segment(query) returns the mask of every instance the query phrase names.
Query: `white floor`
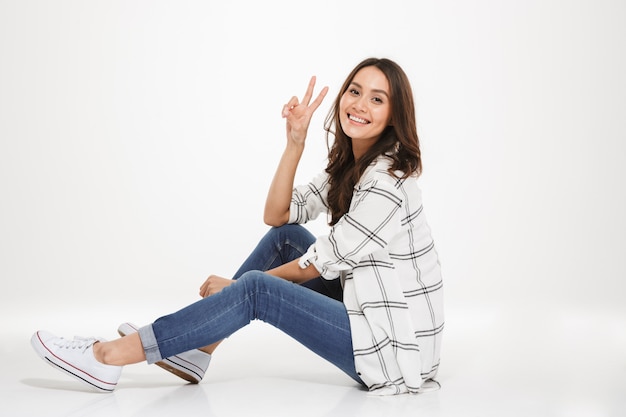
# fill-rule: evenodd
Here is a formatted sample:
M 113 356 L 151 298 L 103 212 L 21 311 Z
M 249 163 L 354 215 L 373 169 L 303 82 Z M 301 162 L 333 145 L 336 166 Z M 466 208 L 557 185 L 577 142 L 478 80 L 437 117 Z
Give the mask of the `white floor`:
M 45 364 L 31 350 L 29 340 L 38 323 L 47 324 L 50 331 L 86 327 L 84 319 L 65 313 L 45 317 L 33 315 L 14 325 L 4 325 L 6 338 L 2 345 L 4 362 L 0 384 L 0 416 L 171 416 L 175 415 L 230 416 L 373 416 L 534 416 L 601 416 L 620 417 L 626 415 L 626 340 L 623 317 L 555 312 L 538 321 L 525 315 L 448 312 L 445 345 L 439 379 L 442 389 L 418 395 L 383 398 L 372 396 L 356 387 L 350 379 L 276 330 L 262 323 L 254 323 L 228 339 L 215 354 L 205 380 L 200 385 L 190 385 L 155 366 L 137 364 L 124 369 L 118 388 L 113 394 L 96 394 Z M 115 327 L 107 332 L 110 316 L 89 319 L 89 325 L 96 329 L 104 329 L 103 337 L 114 337 Z M 54 329 L 49 327 L 52 322 L 59 323 Z

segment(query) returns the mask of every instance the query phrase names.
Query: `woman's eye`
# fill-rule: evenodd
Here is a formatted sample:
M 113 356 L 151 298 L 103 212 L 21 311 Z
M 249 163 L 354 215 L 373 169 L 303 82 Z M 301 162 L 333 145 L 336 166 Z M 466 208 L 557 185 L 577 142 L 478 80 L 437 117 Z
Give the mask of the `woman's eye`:
M 349 93 L 355 96 L 359 95 L 359 92 L 355 89 L 351 89 L 350 88 Z
M 373 97 L 372 99 L 375 103 L 379 104 L 383 103 L 383 100 L 381 98 L 377 97 Z

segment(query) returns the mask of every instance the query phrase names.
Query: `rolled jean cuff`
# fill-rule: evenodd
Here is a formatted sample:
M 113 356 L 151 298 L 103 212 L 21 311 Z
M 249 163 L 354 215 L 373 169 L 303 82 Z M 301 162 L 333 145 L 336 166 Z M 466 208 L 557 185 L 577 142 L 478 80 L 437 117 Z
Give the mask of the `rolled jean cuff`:
M 163 359 L 151 324 L 146 326 L 140 327 L 138 331 L 140 338 L 145 354 L 147 363 L 150 364 L 160 361 Z

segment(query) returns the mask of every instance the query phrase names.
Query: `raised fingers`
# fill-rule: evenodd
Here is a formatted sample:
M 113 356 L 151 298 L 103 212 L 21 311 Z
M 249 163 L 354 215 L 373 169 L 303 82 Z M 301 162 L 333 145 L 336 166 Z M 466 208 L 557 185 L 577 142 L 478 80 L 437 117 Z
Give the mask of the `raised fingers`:
M 326 95 L 329 89 L 328 87 L 324 87 L 320 92 L 317 97 L 310 106 L 309 106 L 312 111 L 314 111 L 319 107 Z
M 305 95 L 304 95 L 302 100 L 302 104 L 308 106 L 313 94 L 314 89 L 316 82 L 316 77 L 312 76 L 307 87 L 307 89 Z
M 282 116 L 285 118 L 289 116 L 289 113 L 292 109 L 301 104 L 309 108 L 310 111 L 313 112 L 319 107 L 326 95 L 328 91 L 328 87 L 324 87 L 312 103 L 311 104 L 311 100 L 315 86 L 316 82 L 316 77 L 312 76 L 310 80 L 305 94 L 303 97 L 301 102 L 299 102 L 296 96 L 292 97 L 288 103 L 283 106 L 282 112 Z

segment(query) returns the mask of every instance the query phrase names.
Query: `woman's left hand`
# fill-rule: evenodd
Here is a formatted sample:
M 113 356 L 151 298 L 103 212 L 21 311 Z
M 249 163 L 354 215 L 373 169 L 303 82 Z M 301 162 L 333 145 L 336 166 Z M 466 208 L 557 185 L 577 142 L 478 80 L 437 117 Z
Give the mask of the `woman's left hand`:
M 213 295 L 219 292 L 224 288 L 234 283 L 233 280 L 221 277 L 214 275 L 210 275 L 200 287 L 199 295 L 203 298 Z

